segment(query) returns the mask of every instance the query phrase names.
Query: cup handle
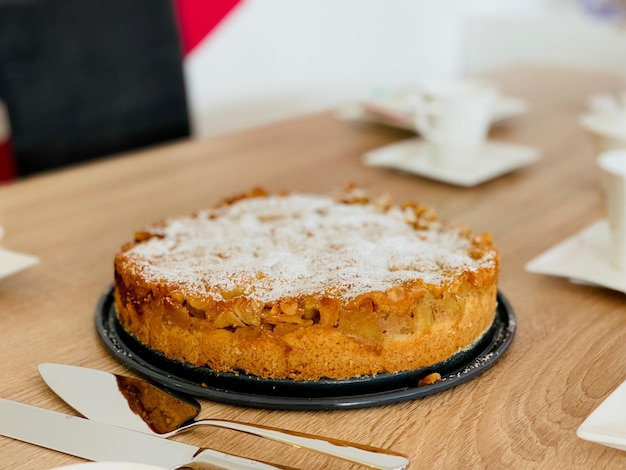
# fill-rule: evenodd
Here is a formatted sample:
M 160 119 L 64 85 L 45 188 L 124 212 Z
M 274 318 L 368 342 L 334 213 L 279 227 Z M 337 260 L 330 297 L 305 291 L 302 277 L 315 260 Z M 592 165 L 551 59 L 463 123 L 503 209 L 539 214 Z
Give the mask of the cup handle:
M 415 107 L 414 108 L 414 125 L 418 132 L 427 140 L 433 142 L 442 142 L 442 135 L 440 131 L 432 125 L 431 118 L 442 113 L 443 109 L 442 104 L 438 102 L 427 101 L 422 95 L 416 95 L 414 98 Z

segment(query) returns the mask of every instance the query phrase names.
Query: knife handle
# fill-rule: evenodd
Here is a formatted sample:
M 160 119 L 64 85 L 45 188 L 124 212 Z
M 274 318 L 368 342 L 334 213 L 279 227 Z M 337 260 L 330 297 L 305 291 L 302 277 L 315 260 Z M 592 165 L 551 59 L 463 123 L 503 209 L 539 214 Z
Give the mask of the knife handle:
M 249 424 L 225 420 L 203 419 L 190 424 L 184 428 L 200 425 L 208 425 L 240 431 L 298 447 L 310 449 L 374 468 L 382 470 L 404 470 L 409 464 L 409 459 L 401 453 L 341 440 L 321 437 L 299 432 L 284 430 L 267 426 Z

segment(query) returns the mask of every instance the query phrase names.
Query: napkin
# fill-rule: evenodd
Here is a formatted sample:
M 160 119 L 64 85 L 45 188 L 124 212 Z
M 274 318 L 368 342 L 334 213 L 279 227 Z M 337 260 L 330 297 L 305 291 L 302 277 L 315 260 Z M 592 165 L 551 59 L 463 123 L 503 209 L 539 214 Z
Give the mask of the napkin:
M 626 382 L 624 382 L 605 399 L 588 417 L 580 426 L 577 431 L 578 437 L 590 441 L 622 450 L 626 450 Z
M 34 256 L 20 253 L 9 250 L 0 246 L 0 279 L 33 266 L 39 263 L 39 259 Z M 2 227 L 0 227 L 0 241 L 4 232 Z

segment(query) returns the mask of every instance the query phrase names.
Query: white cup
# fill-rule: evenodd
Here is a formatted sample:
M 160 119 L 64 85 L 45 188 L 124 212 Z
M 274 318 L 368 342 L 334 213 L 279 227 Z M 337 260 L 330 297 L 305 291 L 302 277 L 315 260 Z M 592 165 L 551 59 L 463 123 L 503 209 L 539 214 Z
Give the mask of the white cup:
M 598 157 L 598 165 L 601 171 L 602 180 L 602 184 L 605 196 L 606 210 L 609 222 L 611 237 L 611 247 L 610 251 L 612 264 L 620 271 L 626 272 L 626 149 L 607 151 Z
M 424 88 L 415 95 L 415 110 L 414 121 L 417 130 L 430 145 L 431 154 L 437 164 L 445 166 L 467 167 L 472 165 L 480 158 L 493 115 L 493 109 L 499 94 L 497 88 L 488 83 L 477 81 L 459 81 Z

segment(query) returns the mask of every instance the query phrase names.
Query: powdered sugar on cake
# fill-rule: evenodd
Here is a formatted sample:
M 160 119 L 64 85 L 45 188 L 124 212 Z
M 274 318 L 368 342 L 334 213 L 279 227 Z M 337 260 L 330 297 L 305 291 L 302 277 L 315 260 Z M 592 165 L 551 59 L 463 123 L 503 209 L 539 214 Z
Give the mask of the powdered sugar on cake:
M 316 292 L 333 292 L 348 300 L 364 292 L 386 290 L 404 281 L 421 278 L 425 283 L 439 284 L 463 270 L 474 270 L 494 263 L 495 253 L 488 253 L 478 260 L 469 255 L 473 244 L 457 230 L 440 230 L 440 224 L 436 222 L 426 229 L 415 229 L 410 222 L 415 216 L 411 209 L 392 208 L 384 209 L 374 204 L 346 204 L 329 197 L 306 195 L 290 195 L 249 198 L 211 210 L 199 212 L 196 216 L 168 220 L 162 228 L 150 231 L 159 235 L 136 245 L 125 253 L 133 259 L 145 278 L 168 283 L 175 283 L 182 289 L 205 294 L 217 300 L 223 300 L 223 293 L 238 292 L 267 303 L 280 298 Z

